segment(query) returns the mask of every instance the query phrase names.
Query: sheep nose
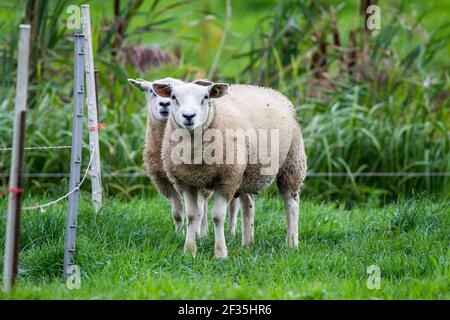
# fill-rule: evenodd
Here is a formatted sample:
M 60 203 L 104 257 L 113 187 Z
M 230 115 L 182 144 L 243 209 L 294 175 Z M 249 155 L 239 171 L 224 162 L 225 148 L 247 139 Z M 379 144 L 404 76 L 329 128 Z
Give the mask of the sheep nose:
M 159 105 L 165 109 L 169 107 L 170 106 L 170 102 L 165 103 L 163 102 L 159 102 Z
M 184 114 L 183 112 L 182 116 L 188 121 L 191 121 L 196 115 L 196 113 L 190 114 Z

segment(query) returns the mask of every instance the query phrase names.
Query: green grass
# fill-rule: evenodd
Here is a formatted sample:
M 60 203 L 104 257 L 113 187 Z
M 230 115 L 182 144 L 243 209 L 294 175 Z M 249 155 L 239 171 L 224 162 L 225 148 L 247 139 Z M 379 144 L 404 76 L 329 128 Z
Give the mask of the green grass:
M 450 224 L 449 202 L 438 197 L 449 195 L 450 177 L 372 177 L 310 178 L 302 194 L 316 200 L 302 202 L 300 230 L 301 246 L 297 252 L 285 249 L 285 220 L 281 203 L 271 189 L 258 199 L 255 246 L 248 250 L 241 249 L 239 240 L 227 236 L 230 257 L 223 262 L 213 259 L 213 234 L 199 243 L 199 256 L 194 259 L 182 255 L 183 236 L 174 234 L 169 205 L 158 197 L 142 198 L 156 193 L 145 177 L 107 178 L 105 194 L 116 197 L 108 202 L 100 215 L 94 214 L 87 195 L 81 203 L 77 257 L 83 275 L 81 290 L 69 291 L 61 281 L 63 253 L 65 205 L 57 206 L 45 213 L 29 212 L 23 214 L 22 249 L 19 281 L 13 298 L 195 298 L 450 298 L 449 244 Z M 230 29 L 217 72 L 217 81 L 255 83 L 259 68 L 270 77 L 261 82 L 286 94 L 296 106 L 305 141 L 309 170 L 319 172 L 450 172 L 449 71 L 450 36 L 448 24 L 444 25 L 449 1 L 395 1 L 380 4 L 382 12 L 382 29 L 369 38 L 369 65 L 361 64 L 371 77 L 363 81 L 346 74 L 335 78 L 341 70 L 339 56 L 330 47 L 327 58 L 335 89 L 318 98 L 311 94 L 311 55 L 318 48 L 309 37 L 314 31 L 326 36 L 331 44 L 330 15 L 327 10 L 311 14 L 312 24 L 308 26 L 309 16 L 298 4 L 308 5 L 313 1 L 234 1 Z M 99 70 L 100 121 L 108 126 L 99 133 L 103 173 L 142 173 L 142 149 L 145 127 L 144 97 L 126 83 L 127 77 L 161 78 L 169 75 L 187 80 L 206 77 L 216 52 L 224 23 L 225 1 L 193 1 L 172 10 L 166 8 L 179 0 L 160 1 L 157 9 L 162 11 L 153 18 L 150 11 L 154 1 L 147 0 L 132 18 L 128 32 L 147 24 L 173 18 L 170 23 L 158 25 L 172 29 L 166 33 L 152 32 L 125 37 L 125 44 L 155 45 L 173 53 L 179 51 L 181 65 L 153 68 L 144 75 L 118 63 L 109 51 L 95 52 L 96 66 Z M 43 32 L 37 42 L 44 46 L 30 80 L 27 146 L 70 144 L 72 99 L 72 43 L 63 35 L 72 33 L 65 28 L 66 15 L 46 6 L 47 19 L 39 21 L 52 32 Z M 17 25 L 24 18 L 25 4 L 12 4 L 0 0 L 0 40 L 1 73 L 0 95 L 0 147 L 11 145 L 12 133 Z M 55 152 L 26 151 L 25 170 L 29 173 L 68 172 L 70 151 Z M 335 7 L 342 43 L 347 47 L 349 31 L 359 26 L 358 1 L 346 2 L 332 0 L 320 2 Z M 29 205 L 67 190 L 67 179 L 25 179 L 26 192 L 40 197 L 25 199 Z M 91 6 L 94 48 L 98 48 L 105 29 L 112 26 L 112 2 L 87 1 Z M 291 10 L 271 29 L 278 35 L 289 22 L 294 28 L 273 44 L 268 63 L 260 62 L 278 5 Z M 366 289 L 366 268 L 373 264 L 382 268 L 381 290 Z M 0 173 L 9 172 L 10 153 L 0 153 Z M 383 202 L 405 196 L 409 198 L 383 207 Z M 0 194 L 6 190 L 8 179 L 0 177 Z M 429 198 L 414 196 L 415 189 L 438 198 Z M 5 218 L 3 213 L 0 218 L 0 234 L 4 234 Z M 244 68 L 256 58 L 255 70 Z M 319 201 L 340 201 L 342 207 Z M 4 212 L 5 200 L 0 198 L 0 212 Z M 90 155 L 83 150 L 83 165 Z M 252 48 L 257 51 L 250 56 L 244 55 Z
M 255 245 L 249 249 L 241 249 L 239 236 L 233 240 L 228 232 L 226 236 L 229 249 L 229 258 L 219 261 L 213 258 L 213 234 L 211 225 L 209 237 L 199 242 L 198 256 L 194 258 L 182 255 L 183 235 L 175 235 L 168 203 L 159 197 L 123 201 L 118 199 L 107 201 L 101 214 L 95 215 L 89 201 L 89 196 L 83 197 L 80 211 L 76 261 L 82 271 L 81 290 L 69 290 L 61 281 L 63 253 L 65 204 L 58 205 L 44 213 L 26 212 L 22 217 L 21 257 L 19 281 L 12 298 L 17 299 L 253 299 L 379 299 L 419 299 L 450 299 L 450 279 L 449 248 L 450 218 L 448 201 L 419 197 L 399 201 L 381 208 L 363 205 L 348 211 L 335 205 L 304 200 L 301 205 L 300 232 L 301 244 L 297 251 L 289 251 L 285 245 L 285 221 L 281 200 L 266 193 L 257 198 Z M 381 270 L 381 290 L 368 290 L 366 268 L 377 264 Z M 5 214 L 0 219 L 0 234 L 4 234 Z M 32 204 L 38 199 L 27 199 L 25 203 Z M 0 298 L 7 299 L 12 297 L 0 293 Z M 1 209 L 7 202 L 1 201 Z M 3 238 L 0 247 L 3 252 Z
M 411 194 L 413 190 L 439 195 L 450 189 L 450 176 L 427 176 L 431 172 L 450 172 L 450 98 L 449 53 L 450 26 L 443 19 L 449 1 L 395 1 L 380 3 L 382 15 L 382 29 L 369 36 L 367 56 L 357 69 L 366 70 L 366 76 L 350 75 L 341 61 L 339 52 L 332 48 L 331 7 L 335 8 L 341 39 L 346 52 L 350 49 L 348 32 L 361 24 L 358 8 L 359 1 L 321 0 L 322 10 L 303 10 L 314 1 L 306 0 L 253 0 L 249 1 L 234 1 L 230 29 L 215 77 L 216 81 L 255 83 L 261 71 L 263 85 L 275 88 L 287 96 L 295 105 L 302 128 L 308 160 L 308 169 L 312 172 L 348 172 L 348 177 L 314 177 L 304 190 L 304 194 L 320 200 L 354 202 L 380 202 Z M 170 76 L 188 80 L 206 77 L 217 50 L 225 19 L 225 1 L 159 1 L 153 12 L 154 0 L 146 0 L 132 17 L 124 43 L 128 45 L 155 45 L 180 56 L 180 65 L 152 68 L 143 74 L 118 62 L 107 48 L 101 52 L 95 50 L 95 64 L 99 71 L 99 121 L 108 127 L 100 131 L 100 151 L 108 196 L 124 195 L 128 198 L 155 193 L 145 177 L 106 177 L 106 173 L 143 173 L 141 152 L 145 137 L 146 113 L 144 96 L 129 85 L 126 79 L 139 77 L 154 79 Z M 73 43 L 65 36 L 72 33 L 66 27 L 67 13 L 55 9 L 56 4 L 81 4 L 84 0 L 57 2 L 39 1 L 45 19 L 40 19 L 39 37 L 36 42 L 43 45 L 36 68 L 31 68 L 26 141 L 27 146 L 68 145 L 71 141 Z M 11 147 L 15 86 L 17 25 L 25 15 L 26 2 L 15 4 L 0 0 L 0 44 L 0 100 L 0 147 Z M 27 150 L 25 157 L 25 173 L 68 173 L 70 150 L 45 152 Z M 98 49 L 107 29 L 111 29 L 113 2 L 88 1 L 91 6 L 94 48 Z M 327 60 L 331 82 L 316 80 L 311 69 L 313 53 L 319 48 L 310 38 L 313 33 L 322 34 L 329 45 Z M 25 181 L 25 188 L 32 193 L 62 193 L 66 188 L 59 178 L 30 178 Z M 6 190 L 11 156 L 6 152 L 0 152 L 0 194 Z M 361 172 L 421 172 L 422 177 L 358 177 L 351 174 Z M 164 33 L 153 31 L 137 35 L 133 33 L 138 27 L 161 20 L 170 22 L 156 26 L 171 29 Z M 83 151 L 83 163 L 87 163 L 89 155 Z M 267 63 L 263 58 L 266 51 L 270 52 Z M 86 146 L 88 133 L 85 129 L 84 140 Z M 130 6 L 122 1 L 122 8 Z M 282 20 L 274 17 L 279 12 Z M 329 92 L 327 84 L 334 88 Z

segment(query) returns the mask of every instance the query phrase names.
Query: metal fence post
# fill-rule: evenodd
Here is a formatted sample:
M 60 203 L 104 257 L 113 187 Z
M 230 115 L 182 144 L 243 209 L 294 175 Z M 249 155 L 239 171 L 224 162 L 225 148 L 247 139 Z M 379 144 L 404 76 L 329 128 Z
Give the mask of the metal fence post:
M 77 222 L 79 199 L 79 190 L 77 188 L 80 182 L 82 147 L 83 113 L 84 91 L 84 60 L 85 56 L 84 45 L 84 34 L 74 34 L 74 91 L 73 89 L 74 100 L 72 120 L 72 144 L 71 153 L 70 172 L 69 191 L 75 189 L 75 191 L 68 196 L 68 204 L 66 226 L 66 231 L 64 251 L 64 273 L 66 277 L 71 275 L 69 267 L 74 264 L 74 260 Z
M 20 217 L 22 194 L 22 179 L 25 131 L 25 117 L 27 97 L 28 73 L 30 25 L 20 25 L 18 67 L 16 88 L 14 125 L 13 142 L 10 175 L 6 234 L 3 279 L 4 290 L 7 294 L 11 292 L 17 275 L 19 248 L 20 226 Z
M 98 131 L 99 127 L 97 109 L 96 89 L 94 69 L 91 27 L 89 8 L 89 5 L 82 5 L 82 20 L 83 32 L 85 39 L 85 66 L 86 80 L 87 106 L 88 112 L 89 134 L 90 148 L 91 154 L 95 149 L 96 153 L 94 155 L 91 167 L 89 173 L 92 185 L 92 195 L 93 205 L 97 213 L 101 209 L 102 205 L 101 167 L 100 166 L 100 153 Z

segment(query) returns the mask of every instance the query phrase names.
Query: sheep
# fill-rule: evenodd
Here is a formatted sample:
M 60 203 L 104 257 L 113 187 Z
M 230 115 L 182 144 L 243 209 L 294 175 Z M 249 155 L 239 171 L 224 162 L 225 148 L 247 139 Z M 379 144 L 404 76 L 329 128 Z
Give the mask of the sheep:
M 195 255 L 197 250 L 196 241 L 196 227 L 199 222 L 200 213 L 197 203 L 197 194 L 199 189 L 213 189 L 215 199 L 212 212 L 215 234 L 215 243 L 214 252 L 216 258 L 227 258 L 227 249 L 224 232 L 224 223 L 227 206 L 235 195 L 240 195 L 242 214 L 242 245 L 247 246 L 253 243 L 253 223 L 255 209 L 253 195 L 259 193 L 276 180 L 278 188 L 283 198 L 287 222 L 287 245 L 291 248 L 298 247 L 299 192 L 306 174 L 306 158 L 301 131 L 291 102 L 280 93 L 272 89 L 246 85 L 228 85 L 219 83 L 206 86 L 191 83 L 175 86 L 155 82 L 152 87 L 155 93 L 163 98 L 172 98 L 172 110 L 165 130 L 162 148 L 162 156 L 163 166 L 168 177 L 182 194 L 184 201 L 188 222 L 184 252 Z M 226 136 L 232 130 L 240 130 L 246 133 L 243 151 L 235 147 L 236 136 Z M 207 135 L 220 145 L 212 152 L 209 145 L 203 143 Z M 268 168 L 263 153 L 268 151 L 275 159 Z M 263 143 L 263 133 L 270 132 L 270 145 Z M 206 161 L 207 151 L 214 157 L 216 162 Z M 227 161 L 231 151 L 225 150 L 225 146 L 232 145 L 231 162 Z M 259 132 L 258 142 L 251 136 L 253 132 Z M 194 163 L 192 163 L 192 151 L 194 151 Z M 201 158 L 195 158 L 200 154 Z
M 232 236 L 234 237 L 236 236 L 237 220 L 239 212 L 240 204 L 239 198 L 240 197 L 236 196 L 231 201 L 228 207 L 229 219 L 229 229 Z M 191 83 L 204 86 L 210 86 L 214 83 L 208 80 L 197 80 Z M 202 219 L 201 226 L 203 230 L 204 227 L 205 219 Z M 207 212 L 207 209 L 205 209 L 205 212 Z
M 145 144 L 143 152 L 144 167 L 147 174 L 155 186 L 158 192 L 171 201 L 172 211 L 172 215 L 175 225 L 175 230 L 180 232 L 183 221 L 183 206 L 181 197 L 167 177 L 162 165 L 161 156 L 161 147 L 166 123 L 169 115 L 171 103 L 171 99 L 161 97 L 156 95 L 152 89 L 152 82 L 141 79 L 128 79 L 128 82 L 133 86 L 139 89 L 145 93 L 147 98 L 147 106 L 148 110 L 146 135 Z M 157 83 L 169 83 L 172 85 L 179 85 L 184 83 L 183 81 L 171 78 L 159 79 Z
M 180 232 L 183 222 L 183 209 L 181 197 L 172 184 L 168 179 L 163 167 L 161 159 L 161 149 L 165 126 L 170 111 L 171 99 L 161 97 L 156 95 L 152 89 L 152 83 L 143 79 L 128 79 L 129 83 L 146 94 L 148 107 L 147 128 L 146 137 L 143 155 L 145 171 L 154 184 L 159 193 L 171 201 L 172 209 L 172 215 L 175 225 L 175 230 Z M 207 212 L 207 200 L 212 195 L 210 191 L 204 190 L 198 195 L 199 203 L 199 207 L 202 208 L 202 218 L 197 231 L 200 236 L 204 236 L 208 233 Z M 167 78 L 156 81 L 163 83 L 174 85 L 185 84 L 181 80 L 170 78 Z M 230 219 L 230 228 L 235 235 L 236 223 L 236 218 L 232 222 Z M 232 201 L 234 217 L 237 217 L 236 208 L 239 201 Z

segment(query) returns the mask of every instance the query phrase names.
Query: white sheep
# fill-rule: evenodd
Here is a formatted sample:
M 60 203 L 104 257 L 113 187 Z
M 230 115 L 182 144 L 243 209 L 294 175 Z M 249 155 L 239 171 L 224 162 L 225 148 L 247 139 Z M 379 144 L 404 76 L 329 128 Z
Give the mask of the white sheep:
M 153 92 L 152 83 L 143 79 L 128 79 L 128 83 L 146 93 L 148 111 L 146 137 L 143 155 L 145 171 L 152 181 L 159 193 L 171 201 L 172 209 L 172 215 L 175 225 L 176 231 L 180 231 L 182 226 L 184 217 L 183 212 L 182 198 L 167 177 L 162 164 L 161 157 L 161 150 L 163 137 L 166 123 L 170 112 L 171 104 L 171 99 L 158 96 Z M 207 210 L 207 200 L 211 196 L 211 192 L 203 189 L 198 196 L 199 206 L 202 218 L 197 231 L 200 236 L 204 236 L 208 233 Z M 232 210 L 229 217 L 236 217 L 230 223 L 230 228 L 235 235 L 238 201 L 236 200 L 232 202 Z M 173 86 L 184 84 L 184 82 L 180 80 L 172 78 L 165 78 L 156 81 L 159 83 L 169 84 Z
M 198 189 L 210 189 L 214 191 L 215 199 L 212 212 L 215 232 L 215 255 L 218 259 L 228 256 L 224 233 L 224 223 L 227 205 L 235 195 L 240 195 L 242 213 L 243 235 L 243 246 L 250 245 L 253 241 L 254 202 L 252 195 L 258 193 L 268 186 L 276 179 L 278 188 L 283 197 L 287 221 L 287 243 L 289 247 L 298 247 L 298 239 L 299 190 L 306 174 L 306 158 L 302 136 L 291 102 L 284 96 L 275 90 L 253 86 L 241 85 L 214 84 L 206 86 L 191 84 L 175 86 L 154 82 L 153 91 L 159 96 L 172 99 L 172 109 L 165 131 L 162 149 L 163 166 L 169 178 L 183 195 L 188 224 L 184 249 L 186 253 L 196 254 L 196 229 L 199 222 L 200 212 L 197 203 Z M 243 150 L 235 146 L 236 136 L 228 136 L 229 131 L 240 131 L 246 133 Z M 205 144 L 202 140 L 211 141 L 214 135 L 214 143 L 224 142 L 211 153 L 211 144 Z M 207 152 L 217 162 L 206 161 Z M 229 145 L 233 146 L 231 150 L 232 162 L 227 161 L 230 154 Z M 191 154 L 186 155 L 185 151 L 194 151 L 194 162 Z M 267 152 L 271 153 L 270 164 L 266 160 Z M 252 136 L 252 132 L 257 133 L 257 143 Z M 199 160 L 195 158 L 197 153 L 203 157 Z M 269 132 L 271 143 L 267 143 Z

